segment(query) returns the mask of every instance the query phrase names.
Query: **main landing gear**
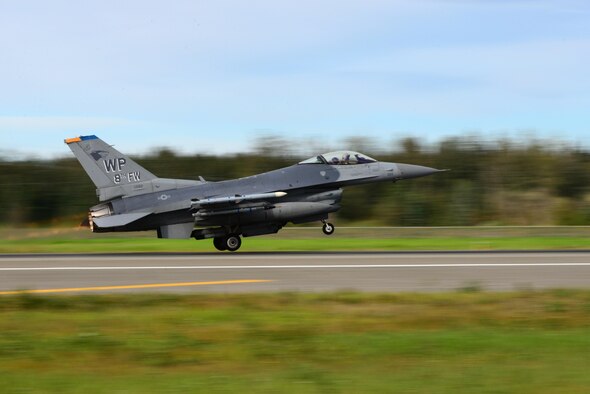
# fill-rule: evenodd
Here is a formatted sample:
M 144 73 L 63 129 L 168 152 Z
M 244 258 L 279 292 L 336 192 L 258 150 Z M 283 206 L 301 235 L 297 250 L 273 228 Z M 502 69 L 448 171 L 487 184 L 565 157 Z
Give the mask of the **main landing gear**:
M 331 235 L 334 233 L 335 229 L 334 225 L 331 223 L 324 221 L 323 220 L 323 225 L 322 229 L 323 233 L 327 235 Z
M 215 248 L 221 251 L 227 250 L 232 252 L 236 251 L 240 248 L 241 244 L 241 237 L 237 234 L 230 234 L 224 237 L 214 237 L 213 242 Z
M 213 243 L 216 249 L 220 251 L 229 251 L 234 252 L 238 250 L 241 246 L 242 241 L 239 234 L 235 233 L 230 233 L 230 234 L 213 238 Z M 334 233 L 335 229 L 334 225 L 324 220 L 322 229 L 323 233 L 327 235 L 331 235 Z

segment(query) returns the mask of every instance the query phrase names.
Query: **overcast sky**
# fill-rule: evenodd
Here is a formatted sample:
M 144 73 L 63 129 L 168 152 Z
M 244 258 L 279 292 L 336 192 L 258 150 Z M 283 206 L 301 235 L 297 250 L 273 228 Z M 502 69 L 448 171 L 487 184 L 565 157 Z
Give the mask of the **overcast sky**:
M 169 146 L 185 152 L 225 153 L 249 150 L 256 135 L 273 134 L 296 138 L 315 138 L 320 146 L 358 135 L 385 142 L 404 136 L 424 137 L 430 143 L 450 134 L 477 133 L 484 136 L 518 136 L 532 132 L 541 137 L 558 138 L 590 147 L 590 4 L 586 1 L 471 0 L 409 1 L 275 1 L 23 1 L 0 1 L 0 151 L 47 157 L 70 154 L 62 139 L 79 135 L 94 134 L 130 153 L 141 153 L 157 146 Z

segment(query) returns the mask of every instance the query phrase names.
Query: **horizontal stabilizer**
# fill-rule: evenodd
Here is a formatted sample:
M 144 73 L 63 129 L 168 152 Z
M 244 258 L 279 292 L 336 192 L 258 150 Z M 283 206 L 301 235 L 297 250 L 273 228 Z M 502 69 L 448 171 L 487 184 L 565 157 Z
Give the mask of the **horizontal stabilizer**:
M 186 239 L 190 238 L 194 227 L 194 222 L 186 222 L 188 223 L 183 223 L 163 226 L 159 227 L 157 231 L 158 238 L 175 239 Z
M 120 227 L 128 224 L 147 216 L 151 214 L 151 212 L 140 212 L 138 213 L 131 213 L 114 215 L 108 216 L 104 216 L 96 218 L 93 218 L 93 222 L 97 227 L 102 228 Z

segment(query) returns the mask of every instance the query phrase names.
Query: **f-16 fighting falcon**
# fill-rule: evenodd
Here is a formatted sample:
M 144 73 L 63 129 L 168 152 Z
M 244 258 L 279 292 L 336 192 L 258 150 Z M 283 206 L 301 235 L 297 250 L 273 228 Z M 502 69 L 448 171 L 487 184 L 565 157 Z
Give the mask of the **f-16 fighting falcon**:
M 210 182 L 203 180 L 184 180 L 159 178 L 92 134 L 64 140 L 96 186 L 99 204 L 91 208 L 88 217 L 92 232 L 110 232 L 156 230 L 158 238 L 194 238 L 198 240 L 212 238 L 215 247 L 219 250 L 237 251 L 241 245 L 241 238 L 276 233 L 289 222 L 296 224 L 318 221 L 323 222 L 323 232 L 327 235 L 334 234 L 335 227 L 327 221 L 329 214 L 339 210 L 343 191 L 342 187 L 353 185 L 381 182 L 391 182 L 420 177 L 443 171 L 427 167 L 408 164 L 381 162 L 355 151 L 336 151 L 318 155 L 291 166 L 248 177 L 218 182 Z

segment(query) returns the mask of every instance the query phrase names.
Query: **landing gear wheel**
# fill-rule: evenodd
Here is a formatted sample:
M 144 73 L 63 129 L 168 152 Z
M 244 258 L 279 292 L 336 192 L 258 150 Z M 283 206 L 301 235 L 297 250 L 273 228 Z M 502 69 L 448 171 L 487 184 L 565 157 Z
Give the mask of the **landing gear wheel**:
M 213 239 L 213 243 L 216 249 L 220 251 L 228 250 L 227 249 L 227 247 L 225 245 L 225 238 L 223 237 L 216 237 Z
M 334 225 L 331 223 L 325 222 L 322 229 L 323 233 L 327 235 L 331 235 L 334 233 L 335 229 Z
M 239 235 L 235 234 L 229 234 L 224 240 L 224 246 L 228 251 L 232 251 L 232 252 L 236 251 L 240 248 L 241 244 L 241 239 Z

